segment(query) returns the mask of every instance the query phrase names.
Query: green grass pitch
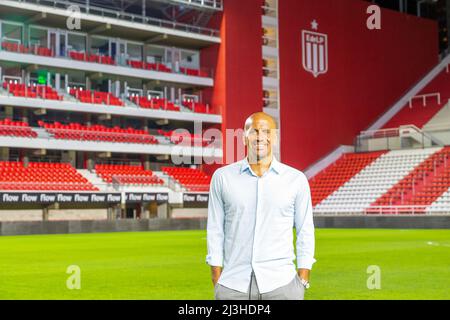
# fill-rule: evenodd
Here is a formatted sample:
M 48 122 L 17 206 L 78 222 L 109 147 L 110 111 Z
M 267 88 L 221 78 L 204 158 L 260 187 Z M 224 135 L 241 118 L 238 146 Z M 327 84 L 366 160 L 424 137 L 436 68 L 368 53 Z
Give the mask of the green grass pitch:
M 91 234 L 10 236 L 0 237 L 0 299 L 173 299 L 180 300 L 213 299 L 213 289 L 210 279 L 210 268 L 205 264 L 206 244 L 206 231 L 171 231 L 165 232 L 109 233 Z M 311 278 L 312 288 L 306 293 L 306 299 L 450 299 L 450 230 L 385 230 L 351 229 L 316 229 L 316 259 Z M 66 281 L 69 276 L 66 272 L 69 265 L 78 265 L 81 271 L 81 290 L 67 290 Z M 367 267 L 375 264 L 381 269 L 381 290 L 371 290 L 367 289 Z

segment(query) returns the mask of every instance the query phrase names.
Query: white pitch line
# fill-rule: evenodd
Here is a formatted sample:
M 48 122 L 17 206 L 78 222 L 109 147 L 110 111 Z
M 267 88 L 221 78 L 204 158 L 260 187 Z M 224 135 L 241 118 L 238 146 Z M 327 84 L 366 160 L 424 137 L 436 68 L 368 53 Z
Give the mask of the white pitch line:
M 430 241 L 426 243 L 429 245 L 434 246 L 439 246 L 450 247 L 450 245 L 448 244 L 441 244 L 437 242 L 434 242 Z

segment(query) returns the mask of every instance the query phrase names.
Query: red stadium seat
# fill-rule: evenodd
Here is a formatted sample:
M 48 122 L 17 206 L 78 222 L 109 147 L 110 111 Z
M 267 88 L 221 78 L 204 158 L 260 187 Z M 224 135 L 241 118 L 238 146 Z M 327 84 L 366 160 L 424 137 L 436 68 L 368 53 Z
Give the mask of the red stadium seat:
M 99 189 L 95 187 L 73 167 L 69 164 L 61 163 L 40 163 L 30 162 L 26 168 L 22 162 L 5 162 L 0 162 L 0 190 L 25 190 L 54 191 L 98 191 Z
M 188 191 L 195 192 L 208 192 L 210 187 L 211 177 L 207 175 L 203 172 L 201 170 L 189 168 L 179 167 L 162 167 L 162 171 L 178 183 L 184 188 Z
M 105 182 L 110 184 L 113 183 L 124 185 L 137 185 L 135 186 L 145 185 L 162 186 L 165 182 L 157 176 L 153 174 L 152 170 L 146 170 L 141 166 L 129 165 L 119 164 L 121 165 L 111 164 L 96 164 L 95 167 L 95 171 L 98 176 L 102 178 Z

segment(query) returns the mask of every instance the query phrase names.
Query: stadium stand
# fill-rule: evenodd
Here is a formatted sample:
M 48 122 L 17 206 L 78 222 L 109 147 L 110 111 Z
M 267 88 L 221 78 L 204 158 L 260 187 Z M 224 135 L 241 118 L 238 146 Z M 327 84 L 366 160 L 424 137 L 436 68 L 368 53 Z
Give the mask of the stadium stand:
M 84 90 L 72 88 L 69 91 L 70 95 L 76 98 L 80 101 L 84 103 L 102 104 L 109 105 L 120 106 L 124 106 L 124 103 L 117 97 L 110 93 L 98 91 Z
M 168 175 L 184 188 L 188 191 L 193 192 L 208 192 L 211 179 L 211 177 L 207 175 L 199 169 L 188 168 L 178 167 L 162 167 L 162 171 Z
M 184 100 L 182 104 L 189 109 L 194 112 L 203 113 L 210 113 L 210 110 L 209 105 L 189 100 Z
M 203 70 L 188 68 L 180 67 L 180 71 L 184 74 L 191 76 L 197 76 L 204 77 L 208 77 L 208 74 Z
M 19 44 L 14 42 L 10 42 L 4 41 L 6 42 L 2 42 L 2 49 L 10 52 L 21 53 L 29 54 L 33 54 L 41 56 L 51 57 L 55 55 L 54 54 L 52 50 L 48 48 L 40 46 L 33 46 L 27 47 L 22 44 Z
M 124 129 L 116 126 L 116 127 L 111 128 L 101 125 L 91 125 L 87 126 L 77 123 L 62 124 L 58 122 L 52 123 L 45 123 L 42 121 L 38 121 L 39 125 L 44 128 L 56 139 L 84 140 L 97 141 L 124 143 L 156 144 L 158 144 L 158 140 L 153 136 L 148 133 L 148 131 L 131 128 Z
M 163 185 L 164 181 L 157 176 L 153 174 L 152 170 L 145 170 L 142 166 L 119 164 L 95 164 L 95 170 L 96 174 L 103 179 L 106 183 L 110 184 L 115 183 L 123 185 Z
M 435 213 L 450 212 L 450 171 L 447 167 L 442 175 L 436 180 L 437 187 L 441 189 L 445 189 L 445 192 L 432 203 L 431 205 L 427 207 L 426 212 L 429 213 Z
M 431 155 L 442 149 L 440 148 L 426 148 L 428 149 L 397 150 L 384 153 L 354 176 L 333 193 L 314 207 L 316 213 L 363 213 L 373 202 L 384 194 L 406 176 Z
M 149 70 L 172 73 L 172 69 L 161 63 L 146 63 L 142 61 L 138 60 L 128 60 L 128 64 L 133 68 Z
M 38 98 L 53 100 L 63 100 L 63 97 L 56 92 L 52 87 L 45 85 L 38 85 L 26 86 L 25 84 L 15 83 L 11 81 L 8 82 L 4 81 L 3 84 L 3 88 L 13 95 L 17 97 Z
M 154 98 L 148 99 L 147 97 L 139 96 L 134 96 L 130 97 L 130 101 L 131 101 L 142 108 L 149 109 L 153 109 L 158 110 L 158 109 L 170 111 L 180 111 L 180 107 L 171 102 L 164 98 Z
M 76 169 L 69 164 L 65 163 L 31 162 L 26 166 L 21 162 L 16 162 L 2 161 L 0 164 L 0 190 L 23 190 L 56 191 L 98 191 L 98 188 L 94 187 L 87 179 L 78 173 Z
M 425 207 L 430 205 L 448 189 L 449 185 L 449 172 L 450 162 L 448 162 L 450 151 L 450 147 L 446 147 L 441 150 L 430 155 L 426 160 L 421 163 L 411 172 L 378 199 L 371 205 L 375 209 L 367 208 L 366 213 L 392 213 L 390 206 L 406 206 L 405 210 L 409 206 L 423 206 L 415 211 L 425 212 Z
M 37 133 L 34 131 L 32 129 L 27 122 L 19 121 L 14 121 L 8 118 L 4 118 L 6 119 L 0 120 L 0 135 L 3 136 L 7 136 L 26 137 L 33 138 L 37 137 Z
M 365 167 L 374 161 L 385 152 L 372 152 L 374 153 L 350 154 L 345 154 L 339 158 L 336 162 L 318 174 L 309 181 L 311 190 L 312 202 L 313 206 L 315 206 L 335 191 Z
M 113 58 L 107 55 L 88 54 L 84 52 L 70 51 L 69 54 L 70 58 L 76 60 L 80 61 L 91 62 L 110 65 L 114 65 L 116 64 Z
M 208 146 L 212 141 L 211 141 L 207 139 L 203 138 L 203 136 L 198 134 L 192 134 L 188 132 L 184 131 L 180 131 L 180 132 L 176 130 L 165 131 L 161 129 L 158 129 L 157 131 L 159 135 L 163 136 L 170 140 L 171 143 L 176 144 L 181 144 L 186 145 L 189 141 L 191 146 L 199 145 L 199 144 L 204 147 Z

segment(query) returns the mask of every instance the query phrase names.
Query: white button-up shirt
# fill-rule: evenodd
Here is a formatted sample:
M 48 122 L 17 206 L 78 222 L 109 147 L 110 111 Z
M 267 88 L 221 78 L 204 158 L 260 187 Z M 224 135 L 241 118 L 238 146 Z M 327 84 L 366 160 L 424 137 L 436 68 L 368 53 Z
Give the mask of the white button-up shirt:
M 297 257 L 297 268 L 311 269 L 314 262 L 314 250 L 315 244 L 311 197 L 307 178 L 302 172 L 281 163 L 273 158 L 270 169 L 260 178 L 252 170 L 247 159 L 220 168 L 213 174 L 209 196 L 207 230 L 207 253 L 206 261 L 209 265 L 224 267 L 218 283 L 224 286 L 244 293 L 248 291 L 252 270 L 254 271 L 260 293 L 267 293 L 287 284 L 294 278 L 297 271 L 294 261 Z M 294 252 L 293 229 L 294 225 L 296 230 L 296 252 Z

